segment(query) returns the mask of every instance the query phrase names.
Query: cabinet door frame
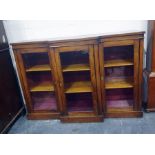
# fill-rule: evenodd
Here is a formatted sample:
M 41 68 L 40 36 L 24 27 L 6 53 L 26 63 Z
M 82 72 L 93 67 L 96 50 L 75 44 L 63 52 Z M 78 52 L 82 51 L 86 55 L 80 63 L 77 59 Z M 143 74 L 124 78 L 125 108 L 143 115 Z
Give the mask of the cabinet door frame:
M 56 64 L 57 69 L 59 78 L 59 84 L 62 98 L 63 110 L 63 115 L 68 115 L 67 106 L 66 96 L 64 90 L 64 84 L 62 68 L 61 66 L 60 53 L 65 52 L 72 52 L 82 50 L 87 50 L 89 54 L 90 74 L 93 91 L 92 93 L 93 105 L 93 110 L 92 112 L 96 115 L 98 114 L 97 97 L 96 81 L 95 66 L 94 53 L 94 49 L 93 45 L 77 45 L 75 46 L 71 46 L 59 47 L 55 47 L 54 49 Z M 78 112 L 76 113 L 80 113 L 82 112 Z M 88 112 L 83 112 L 86 113 Z
M 26 104 L 27 112 L 30 113 L 34 113 L 38 114 L 45 113 L 50 114 L 59 113 L 60 111 L 60 102 L 58 96 L 58 92 L 56 83 L 56 79 L 55 77 L 57 76 L 55 72 L 54 71 L 53 66 L 54 56 L 52 59 L 50 55 L 50 50 L 47 48 L 28 48 L 26 49 L 20 49 L 15 50 L 14 54 L 15 56 L 17 67 L 18 72 L 22 88 L 22 89 L 24 96 Z M 51 77 L 54 83 L 54 92 L 56 100 L 57 109 L 56 111 L 48 110 L 34 110 L 33 107 L 33 103 L 31 98 L 30 89 L 27 81 L 26 70 L 24 64 L 24 62 L 22 56 L 23 54 L 27 54 L 30 53 L 46 53 L 48 54 L 50 69 L 51 67 L 51 71 L 49 71 L 51 75 Z
M 100 85 L 102 101 L 103 108 L 103 112 L 106 113 L 107 111 L 107 107 L 105 97 L 105 83 L 104 66 L 104 49 L 105 47 L 120 46 L 124 46 L 133 45 L 134 53 L 134 78 L 133 76 L 134 84 L 134 88 L 133 86 L 134 92 L 134 100 L 133 111 L 136 111 L 140 109 L 138 107 L 139 103 L 139 76 L 138 72 L 139 68 L 139 40 L 135 39 L 136 40 L 126 40 L 110 41 L 106 41 L 99 44 L 99 59 L 100 71 L 100 75 L 101 87 Z

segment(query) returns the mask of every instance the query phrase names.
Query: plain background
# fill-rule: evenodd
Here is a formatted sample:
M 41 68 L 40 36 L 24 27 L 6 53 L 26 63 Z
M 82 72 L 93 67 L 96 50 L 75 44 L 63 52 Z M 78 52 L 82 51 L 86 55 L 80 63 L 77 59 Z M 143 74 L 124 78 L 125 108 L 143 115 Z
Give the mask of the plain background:
M 38 21 L 32 20 L 6 20 L 5 22 L 4 20 L 5 27 L 8 35 L 8 39 L 10 43 L 20 42 L 24 41 L 47 40 L 61 39 L 70 38 L 74 38 L 94 35 L 111 34 L 116 34 L 120 33 L 129 32 L 146 31 L 147 29 L 147 21 L 145 20 L 36 20 Z

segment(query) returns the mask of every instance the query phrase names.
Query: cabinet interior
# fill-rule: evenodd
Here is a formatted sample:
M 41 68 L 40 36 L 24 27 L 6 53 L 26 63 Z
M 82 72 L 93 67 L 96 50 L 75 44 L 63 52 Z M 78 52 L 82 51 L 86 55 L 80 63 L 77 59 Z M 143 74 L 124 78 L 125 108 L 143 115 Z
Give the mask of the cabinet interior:
M 79 94 L 75 93 L 77 94 L 73 93 L 75 94 L 68 94 L 66 95 L 67 105 L 68 112 L 80 112 L 89 111 L 93 111 L 92 93 L 91 95 L 91 93 L 79 93 L 81 94 L 77 93 Z
M 76 112 L 93 111 L 93 104 L 92 93 L 93 91 L 91 81 L 89 59 L 89 53 L 88 51 L 84 51 L 80 50 L 82 51 L 74 51 L 64 52 L 60 53 L 60 58 L 61 62 L 63 79 L 64 85 L 64 92 L 66 97 L 66 101 L 67 107 L 68 112 Z
M 60 56 L 61 64 L 63 72 L 70 72 L 90 70 L 89 63 L 89 55 L 88 51 L 70 51 L 68 52 L 64 52 L 60 53 Z
M 48 52 L 40 52 L 38 53 L 26 53 L 22 55 L 23 60 L 26 71 L 27 72 L 42 71 L 49 71 L 51 70 L 49 60 Z
M 107 111 L 109 109 L 129 109 L 133 108 L 134 100 L 134 94 L 133 96 L 134 89 L 133 91 L 134 83 L 134 50 L 133 45 L 128 45 L 130 46 L 121 46 L 105 47 L 104 50 L 104 65 L 105 85 L 105 99 Z
M 33 106 L 33 110 L 36 111 L 40 111 L 44 110 L 51 111 L 57 111 L 57 104 L 55 94 L 54 92 L 39 92 L 35 93 L 37 92 L 32 92 L 31 94 Z
M 32 102 L 32 106 L 34 111 L 55 111 L 57 110 L 57 106 L 55 93 L 54 86 L 53 76 L 51 71 L 49 59 L 48 52 L 40 52 L 38 53 L 28 53 L 21 55 L 23 56 L 23 60 L 26 72 L 28 86 L 29 88 L 30 95 Z
M 126 108 L 124 109 L 129 109 L 133 108 L 134 100 L 133 100 L 134 98 L 133 93 L 133 89 L 125 88 L 122 89 L 118 88 L 116 89 L 112 89 L 106 90 L 105 95 L 106 93 L 106 104 L 108 109 L 111 108 L 121 109 Z

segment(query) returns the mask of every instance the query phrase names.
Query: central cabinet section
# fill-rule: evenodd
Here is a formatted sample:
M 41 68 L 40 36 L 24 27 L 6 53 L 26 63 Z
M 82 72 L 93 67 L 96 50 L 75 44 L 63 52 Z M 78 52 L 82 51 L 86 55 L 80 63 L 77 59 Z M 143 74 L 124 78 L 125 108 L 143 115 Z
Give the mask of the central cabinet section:
M 88 45 L 88 46 L 84 45 L 86 46 L 62 47 L 58 48 L 54 48 L 55 52 L 57 69 L 58 69 L 58 73 L 60 81 L 60 87 L 62 95 L 62 99 L 63 105 L 64 115 L 70 117 L 79 117 L 80 113 L 80 117 L 89 116 L 89 115 L 96 116 L 98 112 L 97 107 L 96 83 L 94 63 L 94 51 L 93 46 Z

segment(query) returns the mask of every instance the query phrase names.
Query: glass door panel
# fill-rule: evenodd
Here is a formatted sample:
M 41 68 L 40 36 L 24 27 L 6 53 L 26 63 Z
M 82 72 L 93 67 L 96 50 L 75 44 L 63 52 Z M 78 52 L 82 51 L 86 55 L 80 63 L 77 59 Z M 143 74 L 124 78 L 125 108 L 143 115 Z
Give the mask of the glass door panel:
M 118 110 L 133 110 L 134 102 L 134 53 L 134 46 L 132 45 L 125 45 L 121 46 L 122 45 L 119 46 L 103 47 L 103 62 L 104 69 L 103 67 L 104 80 L 105 92 L 104 90 L 105 98 L 106 110 L 113 110 L 111 109 Z
M 55 91 L 54 80 L 50 63 L 48 52 L 34 52 L 29 53 L 26 53 L 22 54 L 23 61 L 26 74 L 28 87 L 31 100 L 31 106 L 33 111 L 39 111 L 37 112 L 46 111 L 57 111 L 57 101 Z
M 94 69 L 94 60 L 92 59 L 93 53 L 93 49 L 89 50 L 88 46 L 80 46 L 76 47 L 72 48 L 69 47 L 64 50 L 60 48 L 58 51 L 58 55 L 57 55 L 59 62 L 60 67 L 61 69 L 59 74 L 60 74 L 62 80 L 63 86 L 64 99 L 65 103 L 66 111 L 69 112 L 86 112 L 91 111 L 89 112 L 94 112 L 95 101 L 94 100 L 94 90 L 92 77 L 92 73 Z

